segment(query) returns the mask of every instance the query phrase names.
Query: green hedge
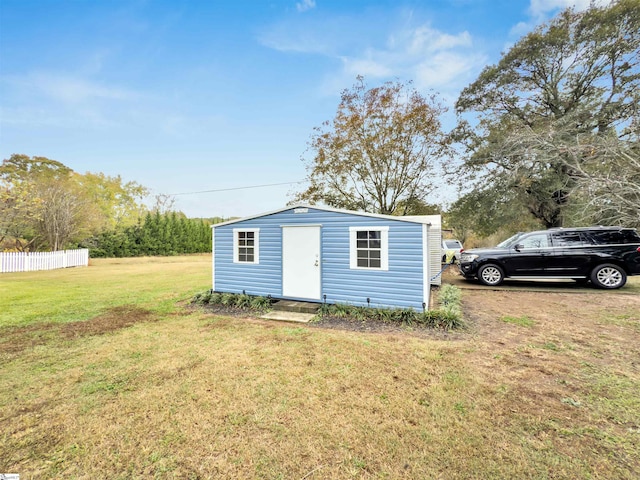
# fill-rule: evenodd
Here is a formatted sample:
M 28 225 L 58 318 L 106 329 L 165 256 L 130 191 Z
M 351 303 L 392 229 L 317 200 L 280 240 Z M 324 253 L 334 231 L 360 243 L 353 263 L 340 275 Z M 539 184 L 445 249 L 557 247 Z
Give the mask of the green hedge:
M 188 219 L 183 215 L 173 212 L 166 214 L 150 213 L 137 225 L 105 232 L 84 242 L 80 247 L 89 248 L 91 257 L 124 257 L 147 256 L 164 256 L 211 252 L 211 228 L 209 222 L 199 219 Z

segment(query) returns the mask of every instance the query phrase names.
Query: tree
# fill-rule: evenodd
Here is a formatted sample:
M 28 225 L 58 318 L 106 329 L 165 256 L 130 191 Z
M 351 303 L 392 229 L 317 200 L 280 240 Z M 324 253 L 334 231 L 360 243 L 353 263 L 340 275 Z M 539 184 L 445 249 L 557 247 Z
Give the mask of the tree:
M 541 133 L 528 129 L 517 140 L 517 148 L 526 148 L 535 149 L 539 154 L 564 167 L 570 174 L 573 181 L 573 187 L 567 194 L 571 201 L 569 213 L 577 223 L 617 224 L 635 227 L 640 226 L 640 143 L 622 140 L 616 135 L 586 134 L 578 135 L 572 139 L 558 138 L 558 132 L 548 131 Z
M 78 240 L 90 234 L 96 224 L 100 222 L 98 210 L 85 191 L 81 190 L 74 181 L 73 175 L 68 176 L 70 177 L 38 182 L 35 186 L 40 203 L 39 212 L 36 223 L 36 229 L 43 238 L 46 244 L 51 250 L 56 251 L 64 248 L 73 238 Z
M 150 210 L 157 213 L 164 214 L 175 210 L 176 197 L 172 195 L 168 194 L 156 194 L 153 198 L 153 205 Z
M 444 111 L 434 96 L 426 98 L 412 88 L 410 83 L 388 82 L 379 87 L 368 89 L 360 75 L 352 89 L 343 91 L 335 118 L 314 129 L 308 146 L 313 159 L 303 159 L 307 164 L 309 187 L 295 196 L 295 200 L 323 203 L 334 207 L 393 215 L 403 205 L 409 205 L 408 200 L 423 202 L 434 188 L 433 179 L 437 176 L 440 158 L 448 153 L 448 146 L 438 118 Z
M 579 136 L 615 136 L 622 142 L 634 141 L 639 114 L 640 90 L 640 3 L 636 0 L 619 0 L 604 8 L 592 7 L 583 13 L 568 9 L 517 42 L 501 59 L 497 65 L 486 67 L 475 82 L 463 90 L 456 104 L 460 120 L 454 136 L 466 146 L 468 155 L 464 167 L 475 178 L 475 188 L 507 192 L 547 227 L 562 226 L 567 212 L 573 209 L 578 178 L 574 162 L 583 163 L 584 158 L 572 158 L 573 167 L 566 156 L 538 148 L 524 137 L 553 135 L 556 146 L 563 142 L 568 146 L 575 145 Z M 473 125 L 462 117 L 466 114 L 475 114 L 477 123 Z
M 55 250 L 84 239 L 106 229 L 135 224 L 143 210 L 141 201 L 148 191 L 136 182 L 123 183 L 122 178 L 90 173 L 79 174 L 61 163 L 44 157 L 31 157 L 15 153 L 0 166 L 0 241 L 9 236 L 19 250 L 35 250 L 47 247 Z
M 147 188 L 134 181 L 125 182 L 119 175 L 114 177 L 99 173 L 87 172 L 76 177 L 79 183 L 100 210 L 102 218 L 102 224 L 99 228 L 108 229 L 130 226 L 136 223 L 146 210 L 142 202 L 149 193 Z
M 143 255 L 173 255 L 178 254 L 211 252 L 211 230 L 209 222 L 199 219 L 187 219 L 182 213 L 174 212 L 162 214 L 157 212 L 149 213 L 138 224 L 103 232 L 87 241 L 85 245 L 90 248 L 92 257 L 123 257 Z
M 595 142 L 582 146 L 589 151 L 582 156 L 589 159 L 585 162 L 581 161 L 570 163 L 570 167 L 574 169 L 577 178 L 576 199 L 575 203 L 577 208 L 576 218 L 585 223 L 619 225 L 640 228 L 640 144 L 636 143 L 632 145 L 620 141 L 616 138 L 595 138 Z
M 464 243 L 473 233 L 482 237 L 487 237 L 499 231 L 505 239 L 512 234 L 521 231 L 533 230 L 541 228 L 539 221 L 532 217 L 527 215 L 527 209 L 518 198 L 516 191 L 507 191 L 499 189 L 484 188 L 472 191 L 458 198 L 443 215 L 443 223 L 454 231 L 454 236 Z
M 31 157 L 19 154 L 13 154 L 9 159 L 5 159 L 0 167 L 0 183 L 2 187 L 1 206 L 2 214 L 3 236 L 11 236 L 17 249 L 22 251 L 36 249 L 46 243 L 46 234 L 38 227 L 42 225 L 45 205 L 40 194 L 43 186 L 64 181 L 73 171 L 61 163 L 44 157 Z
M 397 207 L 393 214 L 400 216 L 410 215 L 410 216 L 433 215 L 441 214 L 442 210 L 441 206 L 437 204 L 430 204 L 414 197 L 410 197 L 399 201 L 398 200 Z
M 34 198 L 30 193 L 27 185 L 22 184 L 11 187 L 0 183 L 0 249 L 5 242 L 18 251 L 27 251 L 32 246 L 36 239 L 33 228 L 33 222 L 37 215 L 38 199 Z

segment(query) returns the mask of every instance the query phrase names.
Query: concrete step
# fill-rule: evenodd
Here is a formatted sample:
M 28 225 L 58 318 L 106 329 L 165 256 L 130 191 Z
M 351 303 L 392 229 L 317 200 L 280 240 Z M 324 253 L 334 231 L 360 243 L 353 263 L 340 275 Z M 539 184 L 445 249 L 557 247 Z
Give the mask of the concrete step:
M 309 313 L 305 313 L 285 311 L 272 311 L 260 317 L 264 319 L 284 321 L 290 322 L 303 323 L 307 323 L 312 320 L 315 316 L 315 314 Z
M 287 300 L 279 300 L 272 305 L 272 310 L 277 311 L 296 312 L 301 313 L 316 314 L 320 307 L 319 303 L 304 302 Z

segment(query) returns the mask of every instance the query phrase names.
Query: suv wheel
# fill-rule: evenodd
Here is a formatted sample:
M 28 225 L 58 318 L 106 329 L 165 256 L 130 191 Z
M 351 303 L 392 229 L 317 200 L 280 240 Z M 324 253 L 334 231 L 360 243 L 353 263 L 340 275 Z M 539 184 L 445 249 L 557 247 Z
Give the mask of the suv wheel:
M 503 282 L 504 278 L 504 273 L 502 269 L 498 266 L 493 264 L 486 264 L 479 268 L 477 276 L 480 282 L 488 286 L 495 286 L 499 285 Z
M 598 266 L 591 272 L 591 280 L 593 284 L 600 288 L 609 289 L 616 289 L 625 285 L 627 278 L 627 276 L 624 270 L 618 266 L 613 264 L 603 264 Z

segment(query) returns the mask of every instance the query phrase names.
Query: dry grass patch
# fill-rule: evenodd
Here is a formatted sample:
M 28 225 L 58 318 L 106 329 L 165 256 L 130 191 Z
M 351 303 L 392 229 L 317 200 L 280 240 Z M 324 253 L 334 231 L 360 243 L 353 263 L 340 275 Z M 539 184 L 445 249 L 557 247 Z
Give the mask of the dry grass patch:
M 2 337 L 0 341 L 0 358 L 4 361 L 11 359 L 24 350 L 67 339 L 110 333 L 120 329 L 129 327 L 137 323 L 156 320 L 151 311 L 130 305 L 126 305 L 112 308 L 105 313 L 89 320 L 79 321 L 61 324 L 51 323 L 45 323 L 19 327 L 9 327 L 2 329 Z
M 116 307 L 110 309 L 105 313 L 87 321 L 67 323 L 60 326 L 60 334 L 66 338 L 74 338 L 95 335 L 99 335 L 115 331 L 120 329 L 129 327 L 137 323 L 146 322 L 156 319 L 150 310 L 131 305 L 124 305 Z

